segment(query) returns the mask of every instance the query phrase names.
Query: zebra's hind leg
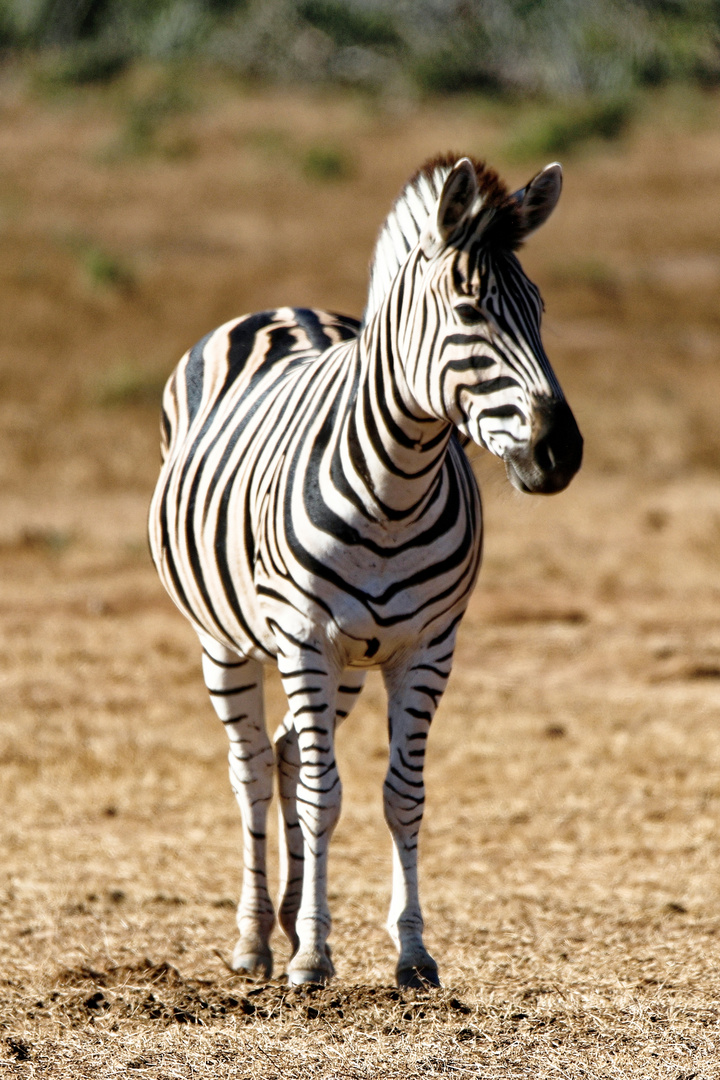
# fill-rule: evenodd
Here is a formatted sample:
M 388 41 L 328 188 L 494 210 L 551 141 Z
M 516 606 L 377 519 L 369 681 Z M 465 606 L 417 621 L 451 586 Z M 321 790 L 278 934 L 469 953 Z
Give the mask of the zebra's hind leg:
M 423 813 L 425 796 L 423 770 L 427 738 L 431 722 L 449 675 L 453 648 L 445 642 L 440 656 L 425 657 L 406 669 L 384 672 L 389 701 L 390 756 L 384 787 L 384 812 L 393 840 L 393 873 L 392 896 L 388 920 L 388 930 L 398 950 L 399 956 L 396 971 L 396 983 L 402 987 L 418 988 L 440 985 L 437 965 L 426 949 L 423 940 L 424 924 L 419 901 L 417 859 L 418 839 Z
M 236 916 L 240 937 L 234 950 L 232 967 L 253 977 L 270 978 L 273 964 L 269 941 L 274 922 L 274 912 L 267 888 L 266 867 L 266 823 L 268 807 L 272 796 L 274 754 L 266 733 L 264 720 L 262 666 L 259 662 L 240 656 L 204 635 L 200 639 L 203 647 L 202 665 L 204 677 L 215 711 L 223 723 L 229 739 L 229 769 L 230 781 L 241 811 L 243 834 L 243 885 Z
M 297 805 L 297 786 L 301 761 L 297 735 L 292 712 L 288 712 L 274 736 L 280 803 L 280 896 L 278 908 L 279 921 L 292 946 L 293 954 L 297 951 L 299 942 L 296 930 L 296 920 L 302 897 L 304 853 L 304 843 Z M 335 714 L 336 727 L 348 716 L 359 695 L 365 680 L 365 671 L 358 669 L 346 669 L 337 692 Z
M 280 857 L 280 894 L 278 906 L 279 923 L 291 943 L 293 956 L 299 947 L 295 924 L 302 892 L 304 852 L 302 832 L 297 811 L 296 795 L 300 760 L 297 734 L 294 729 L 292 713 L 288 712 L 274 736 L 278 780 L 280 831 L 279 839 Z

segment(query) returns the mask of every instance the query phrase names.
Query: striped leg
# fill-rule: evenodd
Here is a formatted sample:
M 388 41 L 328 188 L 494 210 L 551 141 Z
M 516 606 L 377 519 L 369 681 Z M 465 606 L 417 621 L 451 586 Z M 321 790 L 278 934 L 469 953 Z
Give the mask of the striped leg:
M 342 790 L 334 753 L 335 708 L 339 678 L 317 649 L 300 647 L 279 656 L 278 665 L 288 699 L 297 744 L 295 750 L 292 739 L 286 741 L 284 747 L 287 773 L 285 793 L 289 806 L 294 801 L 303 841 L 302 886 L 295 922 L 296 949 L 288 968 L 290 984 L 324 983 L 335 973 L 326 943 L 331 923 L 327 900 L 327 862 L 329 842 L 340 812 Z M 299 869 L 298 845 L 293 838 L 293 869 Z M 287 877 L 298 876 L 291 869 Z M 296 899 L 287 904 L 290 911 Z M 290 827 L 295 825 L 290 812 Z
M 387 927 L 399 953 L 396 976 L 398 986 L 419 988 L 425 985 L 439 985 L 437 965 L 425 948 L 423 941 L 424 925 L 420 907 L 418 889 L 417 850 L 425 798 L 423 770 L 427 737 L 432 719 L 447 682 L 452 660 L 452 650 L 446 641 L 436 657 L 427 656 L 408 669 L 384 672 L 388 694 L 390 745 L 389 763 L 384 785 L 384 811 L 393 841 L 393 877 L 392 896 Z
M 289 711 L 275 734 L 276 766 L 278 778 L 280 831 L 279 839 L 280 875 L 278 914 L 281 926 L 292 945 L 293 956 L 298 948 L 298 939 L 295 927 L 296 917 L 300 904 L 302 890 L 304 853 L 302 832 L 297 811 L 296 796 L 300 760 L 297 735 L 293 726 L 293 715 Z
M 301 901 L 303 880 L 304 844 L 297 804 L 297 789 L 300 764 L 300 752 L 292 712 L 288 712 L 275 734 L 276 758 L 279 785 L 281 834 L 280 839 L 280 888 L 279 917 L 280 923 L 291 943 L 294 953 L 298 948 L 298 939 L 296 931 L 296 920 Z M 337 692 L 335 715 L 335 727 L 349 714 L 359 695 L 365 680 L 365 672 L 358 669 L 346 669 Z
M 239 656 L 203 634 L 203 674 L 215 711 L 224 725 L 230 742 L 229 759 L 230 781 L 241 811 L 243 831 L 244 870 L 241 897 L 236 914 L 240 937 L 234 951 L 232 966 L 236 970 L 268 979 L 272 972 L 272 956 L 268 941 L 274 924 L 274 912 L 267 888 L 266 869 L 266 817 L 272 794 L 274 756 L 264 726 L 262 666 L 259 662 Z

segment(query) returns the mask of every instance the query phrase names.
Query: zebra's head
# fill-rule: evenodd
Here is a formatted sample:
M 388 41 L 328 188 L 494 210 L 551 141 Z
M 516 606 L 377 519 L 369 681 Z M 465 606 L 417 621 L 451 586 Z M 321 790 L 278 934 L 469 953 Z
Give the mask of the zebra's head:
M 563 177 L 560 164 L 549 164 L 522 189 L 511 195 L 492 170 L 468 158 L 446 158 L 427 164 L 405 188 L 381 234 L 377 250 L 387 264 L 391 246 L 401 255 L 398 234 L 405 238 L 404 283 L 397 301 L 398 351 L 411 397 L 429 414 L 450 421 L 464 435 L 503 459 L 511 483 L 522 492 L 550 494 L 565 488 L 581 465 L 583 439 L 542 346 L 540 330 L 542 303 L 538 289 L 524 273 L 514 251 L 526 237 L 546 221 L 558 201 Z M 369 306 L 373 303 L 373 287 L 384 288 L 372 276 Z

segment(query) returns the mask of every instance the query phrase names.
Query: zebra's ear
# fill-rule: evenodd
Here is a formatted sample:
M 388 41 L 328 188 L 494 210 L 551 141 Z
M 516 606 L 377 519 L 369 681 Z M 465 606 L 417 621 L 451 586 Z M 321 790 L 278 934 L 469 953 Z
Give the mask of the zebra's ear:
M 454 166 L 445 181 L 439 201 L 436 220 L 438 233 L 442 241 L 446 242 L 454 232 L 468 216 L 478 195 L 478 185 L 475 167 L 468 158 L 462 158 Z
M 514 193 L 513 197 L 519 205 L 522 218 L 522 238 L 525 238 L 546 222 L 557 204 L 562 188 L 562 167 L 557 161 L 548 165 L 529 181 L 526 187 Z
M 420 244 L 423 252 L 429 258 L 438 253 L 471 211 L 478 194 L 478 186 L 475 168 L 469 159 L 463 157 L 455 164 L 445 180 L 438 202 L 435 214 L 431 213 L 427 223 L 420 237 Z

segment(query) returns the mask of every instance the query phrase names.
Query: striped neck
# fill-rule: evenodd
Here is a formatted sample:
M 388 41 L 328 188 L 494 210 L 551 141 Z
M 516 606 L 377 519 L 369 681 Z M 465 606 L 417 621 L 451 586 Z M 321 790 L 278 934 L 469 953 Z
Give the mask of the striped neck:
M 398 342 L 397 305 L 404 286 L 403 275 L 398 275 L 373 318 L 364 326 L 354 347 L 357 380 L 344 427 L 345 448 L 362 489 L 362 502 L 372 517 L 381 521 L 408 521 L 420 516 L 437 483 L 452 430 L 451 424 L 424 411 L 413 398 L 406 381 Z

